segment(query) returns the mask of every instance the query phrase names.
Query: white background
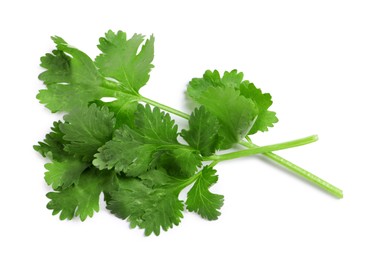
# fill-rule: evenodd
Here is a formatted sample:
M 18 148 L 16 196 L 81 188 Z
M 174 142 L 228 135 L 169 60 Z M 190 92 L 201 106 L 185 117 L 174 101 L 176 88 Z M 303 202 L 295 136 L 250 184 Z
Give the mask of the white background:
M 367 124 L 368 14 L 367 1 L 213 1 L 98 1 L 2 1 L 0 5 L 1 126 L 0 225 L 0 259 L 226 259 L 368 259 L 368 217 Z M 116 218 L 103 208 L 92 218 L 82 223 L 77 220 L 61 222 L 46 209 L 48 187 L 43 183 L 44 161 L 31 147 L 45 136 L 52 122 L 60 116 L 51 114 L 34 98 L 42 84 L 38 80 L 40 56 L 53 49 L 50 35 L 58 35 L 93 57 L 99 52 L 96 47 L 98 40 L 108 29 L 127 31 L 130 36 L 135 32 L 156 36 L 154 68 L 149 84 L 141 92 L 148 97 L 188 112 L 183 94 L 187 83 L 192 77 L 199 77 L 207 69 L 231 70 L 235 68 L 245 73 L 245 77 L 267 92 L 272 93 L 274 101 L 273 110 L 277 111 L 280 122 L 269 133 L 257 135 L 253 140 L 262 145 L 318 134 L 320 139 L 317 143 L 279 153 L 344 190 L 345 199 L 339 200 L 315 188 L 284 170 L 258 157 L 240 159 L 218 165 L 219 182 L 212 190 L 225 195 L 225 203 L 220 220 L 211 222 L 203 220 L 195 214 L 186 212 L 181 224 L 168 232 L 164 232 L 159 236 L 144 237 L 142 230 L 129 229 L 127 222 Z

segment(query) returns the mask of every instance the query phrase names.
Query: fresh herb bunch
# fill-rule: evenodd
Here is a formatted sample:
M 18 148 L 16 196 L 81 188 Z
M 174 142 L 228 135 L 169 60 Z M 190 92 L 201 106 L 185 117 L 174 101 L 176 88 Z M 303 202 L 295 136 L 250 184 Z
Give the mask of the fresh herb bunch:
M 219 180 L 214 166 L 221 161 L 257 154 L 263 154 L 329 192 L 337 197 L 342 198 L 342 191 L 303 169 L 271 152 L 307 144 L 317 140 L 316 136 L 260 147 L 252 143 L 249 136 L 261 131 L 266 131 L 278 121 L 275 113 L 269 110 L 272 103 L 270 94 L 264 93 L 253 84 L 243 79 L 243 73 L 233 70 L 222 75 L 217 71 L 206 71 L 202 78 L 193 78 L 188 85 L 187 94 L 198 105 L 190 115 L 142 96 L 138 91 L 148 82 L 154 55 L 154 36 L 147 39 L 137 33 L 128 40 L 126 33 L 109 31 L 100 39 L 98 47 L 102 52 L 94 61 L 81 51 L 71 46 L 59 37 L 52 37 L 57 48 L 41 58 L 41 66 L 46 70 L 38 76 L 46 86 L 36 97 L 52 112 L 66 113 L 62 121 L 54 122 L 51 132 L 33 148 L 51 161 L 45 164 L 45 181 L 55 190 L 46 194 L 50 201 L 47 205 L 54 215 L 60 213 L 60 220 L 78 217 L 83 221 L 99 210 L 99 199 L 102 192 L 109 211 L 118 217 L 129 221 L 131 226 L 143 228 L 146 235 L 154 234 L 159 235 L 161 229 L 166 230 L 180 223 L 185 208 L 209 220 L 218 219 L 224 196 L 212 193 L 209 188 Z M 169 113 L 188 119 L 188 129 L 179 129 Z M 178 198 L 180 191 L 191 185 L 185 203 Z M 216 152 L 232 148 L 236 143 L 248 148 L 232 152 Z M 111 97 L 113 101 L 105 102 L 105 97 Z

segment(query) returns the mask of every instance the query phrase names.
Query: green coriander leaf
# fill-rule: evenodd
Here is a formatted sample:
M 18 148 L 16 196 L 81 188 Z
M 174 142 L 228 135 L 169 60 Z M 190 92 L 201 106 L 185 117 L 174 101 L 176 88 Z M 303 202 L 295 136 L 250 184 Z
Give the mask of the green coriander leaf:
M 68 142 L 63 139 L 64 134 L 61 132 L 59 127 L 61 123 L 63 122 L 59 121 L 53 123 L 53 127 L 51 128 L 51 132 L 47 134 L 43 142 L 39 142 L 37 146 L 36 144 L 33 148 L 38 152 L 44 157 L 48 157 L 50 159 L 60 161 L 64 160 L 65 158 L 69 156 L 65 150 L 64 152 L 64 148 L 67 143 Z
M 223 86 L 238 89 L 243 79 L 244 75 L 242 72 L 238 72 L 237 70 L 233 70 L 229 72 L 227 71 L 225 71 L 221 81 Z
M 215 174 L 216 174 L 216 170 L 207 166 L 205 166 L 202 170 L 194 185 L 190 190 L 187 195 L 187 202 L 186 200 L 187 209 L 192 212 L 196 212 L 204 218 L 211 220 L 216 220 L 220 215 L 219 209 L 222 207 L 224 199 L 223 195 L 214 194 L 209 191 L 210 187 L 217 182 L 218 178 Z
M 106 174 L 102 174 L 94 169 L 89 169 L 84 172 L 80 177 L 78 183 L 63 190 L 48 193 L 47 196 L 51 201 L 47 204 L 47 208 L 53 211 L 53 215 L 60 213 L 60 220 L 71 219 L 75 216 L 79 216 L 83 222 L 88 216 L 92 217 L 94 212 L 99 212 L 99 198 L 104 186 L 103 184 L 106 182 Z
M 127 125 L 132 128 L 134 125 L 135 118 L 135 114 L 137 110 L 138 103 L 136 99 L 132 97 L 130 98 L 119 99 L 111 102 L 105 102 L 99 101 L 94 103 L 98 104 L 96 105 L 108 107 L 109 111 L 114 113 L 116 121 L 116 123 L 115 127 L 118 128 L 122 126 L 123 125 Z
M 95 155 L 96 159 L 92 163 L 100 169 L 110 169 L 114 168 L 117 171 L 126 173 L 129 176 L 138 176 L 155 167 L 157 167 L 164 161 L 162 156 L 170 158 L 170 162 L 179 166 L 175 168 L 180 172 L 173 172 L 174 175 L 190 176 L 194 174 L 198 165 L 200 165 L 201 159 L 197 151 L 192 148 L 181 145 L 177 140 L 178 133 L 177 132 L 178 128 L 168 114 L 162 112 L 157 108 L 152 109 L 147 105 L 145 106 L 139 105 L 137 109 L 135 121 L 135 128 L 131 128 L 125 125 L 115 131 L 113 139 L 99 149 L 99 153 Z
M 59 51 L 63 52 L 72 57 L 70 60 L 70 70 L 72 71 L 71 75 L 71 80 L 77 84 L 81 84 L 92 85 L 98 86 L 100 84 L 96 84 L 101 80 L 101 76 L 98 72 L 92 60 L 86 54 L 79 50 L 73 47 L 63 40 L 61 37 L 56 36 L 52 38 L 56 46 Z
M 220 126 L 218 121 L 216 117 L 210 113 L 206 111 L 205 107 L 201 106 L 201 107 L 195 109 L 191 115 L 189 121 L 189 130 L 182 130 L 181 134 L 183 138 L 187 141 L 189 145 L 200 151 L 203 156 L 209 156 L 213 154 L 217 148 L 219 144 L 219 138 L 218 133 Z
M 49 53 L 45 54 L 45 56 L 41 57 L 41 67 L 47 69 L 39 75 L 39 79 L 43 81 L 47 85 L 55 83 L 71 83 L 72 79 L 71 63 L 72 57 L 66 54 L 62 51 L 56 49 Z
M 189 82 L 187 90 L 188 96 L 195 100 L 196 100 L 202 96 L 202 93 L 212 87 L 223 87 L 223 86 L 219 72 L 217 70 L 213 71 L 207 70 L 204 74 L 202 78 L 194 78 Z
M 45 164 L 45 168 L 48 170 L 45 174 L 45 180 L 47 184 L 52 186 L 53 189 L 56 189 L 60 187 L 64 189 L 78 182 L 80 176 L 89 165 L 88 163 L 82 162 L 79 160 L 74 158 L 70 158 L 62 161 L 63 162 L 54 161 L 50 163 Z
M 115 124 L 114 114 L 110 112 L 107 107 L 98 108 L 96 104 L 92 104 L 88 107 L 82 107 L 76 108 L 68 114 L 64 116 L 65 123 L 60 125 L 61 131 L 65 134 L 63 138 L 71 143 L 66 145 L 65 150 L 73 154 L 81 157 L 86 161 L 91 161 L 98 148 L 105 144 L 109 140 L 111 140 Z
M 119 172 L 123 172 L 130 176 L 137 176 L 145 172 L 151 168 L 152 155 L 157 147 L 155 144 L 151 144 L 145 143 L 144 137 L 127 126 L 125 125 L 115 131 L 113 139 L 100 148 L 93 161 L 93 165 L 100 169 L 114 169 Z
M 149 72 L 153 67 L 152 62 L 154 55 L 154 37 L 152 36 L 142 45 L 144 41 L 144 36 L 135 33 L 132 38 L 128 39 L 125 32 L 119 31 L 115 33 L 110 30 L 105 35 L 105 37 L 100 38 L 100 43 L 98 47 L 103 53 L 96 58 L 95 63 L 102 75 L 106 77 L 112 78 L 120 82 L 125 91 L 137 93 L 140 88 L 146 84 L 149 79 Z M 141 51 L 137 51 L 141 46 Z
M 256 88 L 253 83 L 247 81 L 243 81 L 243 73 L 233 70 L 230 72 L 225 72 L 222 79 L 218 71 L 214 71 L 206 71 L 202 78 L 195 78 L 189 83 L 188 90 L 189 96 L 196 100 L 202 97 L 203 93 L 206 93 L 210 87 L 221 88 L 231 88 L 240 91 L 240 95 L 252 100 L 258 108 L 258 114 L 257 119 L 254 123 L 248 134 L 254 134 L 259 131 L 263 132 L 268 130 L 268 127 L 272 127 L 274 123 L 278 122 L 275 112 L 269 111 L 268 110 L 272 103 L 271 95 L 267 93 L 263 94 L 260 89 Z
M 118 181 L 119 183 L 118 177 L 116 172 L 112 171 L 105 170 L 99 171 L 96 169 L 94 170 L 101 175 L 104 179 L 102 185 L 104 194 L 114 191 L 118 189 Z
M 232 88 L 217 88 L 211 87 L 202 93 L 200 97 L 196 98 L 197 102 L 205 107 L 207 111 L 216 116 L 220 124 L 219 135 L 222 139 L 220 148 L 224 149 L 229 148 L 247 134 L 256 119 L 258 112 L 257 108 L 253 101 L 240 95 L 239 91 Z
M 60 130 L 61 121 L 57 121 L 59 122 L 54 122 L 54 127 L 51 128 L 52 131 L 46 135 L 44 142 L 39 142 L 39 145 L 34 146 L 35 150 L 41 153 L 42 156 L 47 157 L 53 161 L 44 165 L 47 170 L 48 170 L 45 174 L 45 180 L 47 184 L 52 186 L 54 190 L 55 189 L 61 188 L 65 189 L 71 185 L 78 182 L 80 174 L 87 168 L 89 164 L 82 162 L 78 159 L 73 157 L 64 150 L 65 146 L 69 143 L 63 139 L 64 134 Z
M 104 200 L 106 203 L 111 200 L 110 192 L 115 191 L 117 190 L 119 186 L 118 187 L 119 180 L 116 172 L 114 171 L 110 171 L 106 170 L 98 171 L 96 168 L 96 172 L 99 172 L 101 177 L 105 178 L 102 184 L 103 187 L 102 187 L 104 198 Z
M 177 179 L 174 178 L 168 174 L 165 168 L 158 168 L 160 169 L 155 169 L 148 171 L 145 173 L 140 175 L 139 178 L 145 186 L 149 187 L 150 188 L 155 188 L 164 186 L 170 184 L 176 183 Z
M 152 143 L 163 144 L 177 144 L 178 128 L 174 120 L 172 120 L 169 114 L 161 111 L 159 108 L 155 107 L 151 110 L 151 107 L 148 105 L 139 105 L 135 117 L 135 124 L 136 130 L 142 134 L 148 140 Z
M 185 146 L 181 146 L 183 147 L 178 147 L 171 150 L 168 157 L 172 160 L 170 164 L 173 168 L 173 170 L 168 172 L 171 174 L 175 176 L 182 177 L 189 177 L 193 175 L 202 164 L 202 159 L 199 153 L 199 151 L 193 149 Z M 176 164 L 176 169 L 172 166 L 175 166 Z M 163 166 L 167 165 L 169 164 L 163 164 L 165 165 Z
M 220 73 L 216 70 L 213 71 L 207 70 L 204 74 L 202 78 L 193 78 L 190 82 L 187 90 L 189 96 L 195 100 L 200 97 L 201 97 L 203 92 L 207 91 L 207 89 L 213 87 L 218 88 L 216 87 L 227 88 L 233 88 L 239 91 L 239 87 L 243 79 L 243 73 L 238 73 L 237 70 L 233 70 L 230 72 L 225 72 L 221 79 Z
M 137 226 L 145 230 L 145 235 L 149 235 L 153 233 L 159 236 L 161 228 L 166 231 L 174 225 L 178 225 L 183 216 L 182 212 L 184 208 L 183 202 L 178 199 L 178 195 L 179 193 L 177 189 L 169 188 L 163 186 L 155 189 L 147 186 L 140 180 L 133 178 L 125 178 L 120 180 L 119 185 L 119 189 L 110 193 L 111 199 L 108 203 L 107 208 L 115 215 L 120 218 L 128 220 L 133 228 Z
M 40 91 L 37 97 L 40 101 L 43 104 L 53 112 L 62 111 L 70 111 L 74 108 L 83 105 L 87 105 L 89 101 L 97 100 L 105 96 L 111 96 L 111 90 L 102 87 L 104 80 L 97 70 L 92 60 L 84 53 L 69 45 L 61 37 L 52 37 L 56 45 L 57 49 L 52 52 L 47 54 L 41 58 L 41 66 L 47 70 L 39 75 L 39 79 L 43 81 L 47 88 Z
M 189 177 L 193 175 L 202 164 L 201 163 L 202 159 L 198 151 L 192 148 L 184 146 L 172 146 L 171 149 L 161 150 L 156 151 L 152 156 L 153 160 L 152 159 L 151 164 L 157 167 L 161 167 L 167 170 L 170 175 L 180 177 Z
M 252 99 L 256 104 L 258 108 L 259 113 L 257 119 L 248 134 L 249 135 L 254 134 L 259 131 L 267 131 L 269 127 L 273 127 L 274 124 L 278 122 L 278 118 L 276 117 L 276 113 L 268 110 L 272 103 L 272 99 L 271 95 L 267 93 L 263 93 L 260 89 L 256 88 L 254 84 L 248 81 L 244 81 L 240 86 L 240 91 L 242 96 Z
M 225 149 L 229 148 L 247 134 L 253 125 L 258 114 L 258 109 L 255 103 L 250 99 L 241 96 L 239 88 L 243 78 L 243 74 L 234 70 L 230 72 L 225 72 L 223 77 L 220 76 L 219 72 L 215 70 L 214 72 L 206 71 L 202 78 L 195 78 L 188 84 L 188 95 L 194 100 L 205 107 L 207 111 L 216 116 L 220 124 L 219 135 L 222 138 L 221 149 Z

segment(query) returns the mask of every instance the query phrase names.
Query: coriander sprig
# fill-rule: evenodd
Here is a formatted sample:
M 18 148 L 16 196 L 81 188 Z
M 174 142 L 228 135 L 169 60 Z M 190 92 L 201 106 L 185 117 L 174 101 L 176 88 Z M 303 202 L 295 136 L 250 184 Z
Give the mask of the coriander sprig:
M 339 198 L 342 198 L 342 191 L 314 175 L 277 155 L 273 151 L 304 145 L 318 140 L 316 136 L 260 147 L 252 143 L 249 136 L 268 129 L 278 122 L 275 112 L 268 110 L 272 104 L 271 95 L 263 92 L 252 83 L 243 79 L 243 73 L 233 70 L 222 75 L 217 71 L 206 71 L 202 78 L 193 78 L 188 85 L 187 95 L 198 105 L 190 115 L 143 96 L 139 92 L 149 79 L 154 53 L 154 37 L 145 40 L 143 36 L 135 34 L 128 40 L 126 33 L 109 31 L 99 41 L 100 55 L 94 60 L 59 37 L 52 37 L 57 49 L 41 57 L 41 66 L 46 69 L 39 76 L 46 86 L 36 97 L 53 112 L 66 113 L 62 121 L 55 122 L 50 133 L 46 135 L 45 140 L 34 147 L 43 156 L 50 160 L 46 165 L 45 181 L 54 189 L 46 195 L 51 200 L 46 206 L 56 214 L 60 213 L 60 219 L 79 217 L 83 221 L 99 210 L 99 197 L 103 194 L 109 210 L 118 217 L 129 220 L 131 226 L 145 229 L 145 234 L 159 234 L 161 229 L 166 230 L 180 223 L 184 208 L 197 213 L 209 220 L 217 220 L 224 199 L 222 195 L 212 193 L 209 188 L 219 180 L 214 167 L 221 161 L 258 154 L 262 154 Z M 188 129 L 180 129 L 169 114 L 188 119 Z M 191 185 L 185 203 L 179 199 L 179 192 Z M 232 152 L 225 151 L 237 144 L 247 148 Z M 109 102 L 103 101 L 105 97 L 115 98 Z

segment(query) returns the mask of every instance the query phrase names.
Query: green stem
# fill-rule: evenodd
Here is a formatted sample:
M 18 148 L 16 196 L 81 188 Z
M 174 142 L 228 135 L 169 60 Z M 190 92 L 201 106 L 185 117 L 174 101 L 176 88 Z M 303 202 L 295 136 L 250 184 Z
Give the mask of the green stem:
M 202 171 L 199 171 L 199 172 L 192 176 L 188 179 L 187 179 L 178 185 L 176 183 L 172 188 L 175 190 L 179 193 L 186 187 L 193 183 L 194 182 L 202 175 Z M 180 181 L 180 179 L 176 179 L 179 181 Z
M 163 104 L 150 99 L 142 96 L 141 95 L 140 100 L 146 103 L 157 107 L 168 112 L 176 115 L 185 119 L 189 119 L 190 117 L 190 115 L 183 112 L 175 109 L 171 107 L 167 106 Z
M 207 157 L 204 158 L 204 160 L 208 160 L 219 161 L 229 160 L 242 157 L 249 156 L 262 153 L 267 153 L 273 151 L 286 149 L 294 147 L 300 146 L 314 142 L 318 140 L 318 136 L 314 135 L 312 136 L 311 136 L 286 142 L 270 145 L 259 147 L 258 146 L 252 147 L 246 150 L 238 151 L 220 155 L 214 155 Z
M 313 174 L 306 170 L 279 156 L 271 152 L 267 152 L 262 154 L 288 169 L 305 179 L 310 182 L 314 184 L 338 198 L 343 198 L 343 194 L 342 190 L 329 183 Z M 249 148 L 250 149 L 254 149 L 258 147 L 258 146 L 252 143 L 245 141 L 240 141 L 239 143 L 244 146 Z
M 179 185 L 175 185 L 173 188 L 179 192 L 183 189 L 188 186 L 194 182 L 202 175 L 203 169 L 197 173 L 186 180 Z M 213 161 L 213 162 L 208 166 L 212 168 L 219 162 L 217 161 Z
M 217 163 L 220 161 L 215 160 L 214 161 L 213 160 L 211 164 L 209 164 L 209 167 L 212 168 L 217 165 Z

